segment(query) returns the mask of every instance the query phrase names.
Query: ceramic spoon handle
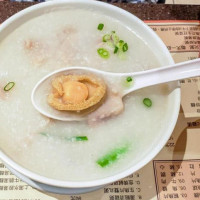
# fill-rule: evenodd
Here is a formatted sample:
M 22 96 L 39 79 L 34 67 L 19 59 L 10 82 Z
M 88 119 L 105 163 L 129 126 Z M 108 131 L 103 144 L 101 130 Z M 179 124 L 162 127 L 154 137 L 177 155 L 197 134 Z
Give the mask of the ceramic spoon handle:
M 168 66 L 154 69 L 145 71 L 143 72 L 125 74 L 122 76 L 130 76 L 133 78 L 134 82 L 132 87 L 124 91 L 124 95 L 136 90 L 142 88 L 149 86 L 170 82 L 192 77 L 200 76 L 200 59 L 194 59 L 194 60 L 183 62 L 181 63 Z

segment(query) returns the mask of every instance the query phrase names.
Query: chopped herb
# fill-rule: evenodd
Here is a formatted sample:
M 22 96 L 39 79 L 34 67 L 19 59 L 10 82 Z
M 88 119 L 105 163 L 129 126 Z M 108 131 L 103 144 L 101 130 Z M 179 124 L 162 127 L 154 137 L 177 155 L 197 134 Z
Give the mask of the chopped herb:
M 53 138 L 58 139 L 64 139 L 68 141 L 74 142 L 75 141 L 87 141 L 88 139 L 88 137 L 86 136 L 80 136 L 66 137 L 52 136 Z M 41 135 L 48 137 L 50 137 L 50 135 L 49 134 L 44 132 L 40 132 Z
M 40 132 L 40 134 L 44 136 L 49 137 L 49 134 L 44 132 Z
M 102 42 L 106 42 L 110 40 L 111 39 L 111 35 L 110 34 L 105 34 L 107 35 L 104 35 L 102 40 L 104 41 Z
M 148 107 L 151 107 L 152 105 L 152 101 L 148 98 L 144 98 L 143 101 L 144 105 Z
M 101 166 L 101 167 L 105 167 L 111 164 L 119 159 L 121 155 L 127 152 L 128 148 L 128 146 L 124 146 L 120 148 L 117 148 L 113 150 L 104 156 L 97 160 L 97 164 Z
M 122 49 L 124 44 L 124 42 L 125 41 L 121 40 L 117 43 L 117 47 L 120 49 Z
M 103 30 L 104 24 L 100 23 L 98 26 L 98 30 Z
M 98 54 L 103 58 L 106 59 L 108 59 L 110 55 L 108 51 L 107 50 L 103 48 L 98 48 L 100 49 L 97 49 Z
M 132 87 L 134 83 L 134 79 L 130 76 L 128 77 L 124 77 L 122 80 L 122 84 L 123 86 L 128 88 Z M 125 56 L 124 53 L 120 52 L 119 55 L 119 56 L 122 55 L 120 56 Z M 122 58 L 120 57 L 120 59 L 124 59 Z
M 116 54 L 117 53 L 119 48 L 116 46 L 115 45 L 114 54 Z
M 106 43 L 107 46 L 113 48 L 113 52 L 115 55 L 116 53 L 118 57 L 122 60 L 126 59 L 126 55 L 123 53 L 126 52 L 128 49 L 128 44 L 126 43 L 122 40 L 121 41 L 118 35 L 117 35 L 115 31 L 111 31 L 111 33 L 110 34 L 106 34 L 102 37 L 102 41 Z M 101 48 L 97 50 L 100 56 L 104 58 L 108 58 L 110 56 L 108 51 L 107 50 L 103 53 L 103 49 L 104 50 L 106 49 Z
M 4 87 L 4 91 L 8 91 L 12 89 L 14 87 L 15 83 L 14 82 L 10 82 Z
M 127 77 L 126 80 L 128 82 L 132 82 L 132 77 Z
M 115 48 L 115 46 L 112 41 L 113 40 L 110 40 L 106 42 L 107 46 L 111 48 Z
M 125 43 L 122 48 L 123 52 L 126 52 L 128 49 L 128 45 L 129 44 Z
M 113 40 L 114 45 L 117 45 L 118 41 L 119 43 L 119 38 L 117 34 L 114 32 L 112 32 L 111 36 L 112 42 Z
M 74 136 L 68 139 L 71 141 L 88 141 L 88 137 L 86 136 Z

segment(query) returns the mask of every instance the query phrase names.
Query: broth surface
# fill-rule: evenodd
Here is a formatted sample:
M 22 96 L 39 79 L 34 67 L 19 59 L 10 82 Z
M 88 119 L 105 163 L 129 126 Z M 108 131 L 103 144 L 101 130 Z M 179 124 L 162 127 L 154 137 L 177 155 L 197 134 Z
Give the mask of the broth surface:
M 139 37 L 130 27 L 126 27 L 116 20 L 97 12 L 77 9 L 78 10 L 57 11 L 37 17 L 25 23 L 15 30 L 0 43 L 0 148 L 15 161 L 24 167 L 43 176 L 56 179 L 77 181 L 86 180 L 94 180 L 100 178 L 111 176 L 124 170 L 140 160 L 150 148 L 153 143 L 158 132 L 163 131 L 166 120 L 165 114 L 168 107 L 168 90 L 163 85 L 140 90 L 128 95 L 124 98 L 125 110 L 120 115 L 104 121 L 96 126 L 90 126 L 85 122 L 64 122 L 48 119 L 35 110 L 31 102 L 31 92 L 36 83 L 44 76 L 53 71 L 68 66 L 86 66 L 106 71 L 119 72 L 129 72 L 145 70 L 158 67 L 160 66 L 156 57 L 145 40 Z M 97 53 L 97 49 L 101 47 L 106 47 L 102 40 L 102 36 L 114 30 L 117 35 L 128 43 L 129 49 L 126 53 L 126 59 L 122 60 L 117 56 L 112 53 L 109 59 L 103 59 Z M 100 167 L 96 161 L 107 153 L 116 148 L 129 144 L 129 150 L 116 162 L 104 168 Z M 72 142 L 64 139 L 79 135 L 78 136 L 88 136 L 88 141 L 80 142 Z M 145 97 L 151 98 L 153 104 L 151 108 L 146 108 L 142 102 Z M 6 92 L 3 89 L 6 84 L 11 81 L 15 82 L 15 86 L 10 91 Z M 105 28 L 101 31 L 97 30 L 98 23 L 103 23 Z

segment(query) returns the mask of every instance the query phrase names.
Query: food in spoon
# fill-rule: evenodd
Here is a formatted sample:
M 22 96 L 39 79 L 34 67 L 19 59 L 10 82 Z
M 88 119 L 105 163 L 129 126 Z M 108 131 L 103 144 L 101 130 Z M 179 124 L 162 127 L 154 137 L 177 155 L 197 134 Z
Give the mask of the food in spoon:
M 98 108 L 88 115 L 88 124 L 92 125 L 93 126 L 98 124 L 104 120 L 111 118 L 111 117 L 119 115 L 124 109 L 124 104 L 122 100 L 122 95 L 121 97 L 120 93 L 110 90 L 109 89 L 107 96 L 107 98 L 103 104 Z
M 93 76 L 85 75 L 61 75 L 53 80 L 52 83 L 53 90 L 52 92 L 48 97 L 48 101 L 49 105 L 58 110 L 67 111 L 79 111 L 87 109 L 95 105 L 100 102 L 105 95 L 106 91 L 106 85 L 98 78 Z

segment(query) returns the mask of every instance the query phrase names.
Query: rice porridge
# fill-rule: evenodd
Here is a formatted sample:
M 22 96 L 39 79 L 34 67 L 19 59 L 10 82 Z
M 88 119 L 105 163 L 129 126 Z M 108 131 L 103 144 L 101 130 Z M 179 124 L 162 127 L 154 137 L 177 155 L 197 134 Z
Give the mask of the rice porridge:
M 0 43 L 0 148 L 13 160 L 31 171 L 47 177 L 62 180 L 74 181 L 93 180 L 110 176 L 118 173 L 133 165 L 132 159 L 136 164 L 142 155 L 136 152 L 147 153 L 141 149 L 152 143 L 157 132 L 164 130 L 167 119 L 165 115 L 168 105 L 168 90 L 167 85 L 145 88 L 128 95 L 123 100 L 125 109 L 119 115 L 108 118 L 95 125 L 89 124 L 85 121 L 81 122 L 64 122 L 50 119 L 40 114 L 33 106 L 30 98 L 32 90 L 37 82 L 47 74 L 61 68 L 71 66 L 86 66 L 105 71 L 118 72 L 128 72 L 139 71 L 159 67 L 160 63 L 144 39 L 140 38 L 130 27 L 125 26 L 116 20 L 100 13 L 87 10 L 76 9 L 66 11 L 62 10 L 44 14 L 25 23 L 16 29 Z M 105 35 L 115 33 L 122 40 L 128 44 L 123 55 L 113 52 L 112 46 L 101 40 Z M 104 58 L 99 54 L 98 49 L 108 49 L 110 58 Z M 152 101 L 150 108 L 142 103 L 145 98 Z M 10 82 L 14 83 L 7 92 L 4 87 Z M 101 22 L 104 26 L 101 31 L 97 27 Z

